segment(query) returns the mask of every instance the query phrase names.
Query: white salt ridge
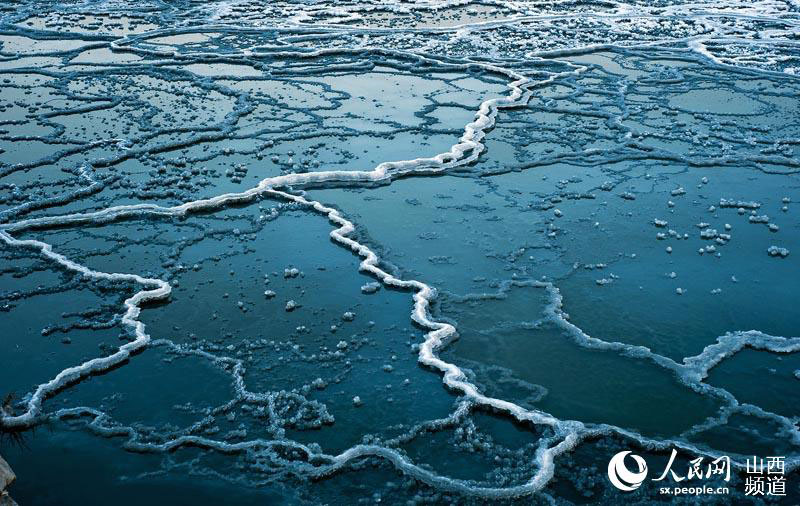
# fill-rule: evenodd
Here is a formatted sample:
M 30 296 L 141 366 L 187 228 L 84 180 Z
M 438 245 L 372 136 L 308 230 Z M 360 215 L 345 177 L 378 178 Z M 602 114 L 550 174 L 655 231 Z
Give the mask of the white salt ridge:
M 720 456 L 715 452 L 706 451 L 681 441 L 647 439 L 635 433 L 615 427 L 588 428 L 580 422 L 559 420 L 538 410 L 529 410 L 507 401 L 484 396 L 468 381 L 461 369 L 438 358 L 435 353 L 456 331 L 450 324 L 432 321 L 428 316 L 427 306 L 436 293 L 422 282 L 400 280 L 379 269 L 377 256 L 370 249 L 346 237 L 354 230 L 353 224 L 341 217 L 337 211 L 284 192 L 270 191 L 270 193 L 311 206 L 341 227 L 330 233 L 334 239 L 364 257 L 360 268 L 376 276 L 385 284 L 414 290 L 414 311 L 411 317 L 422 326 L 431 329 L 419 350 L 419 362 L 444 372 L 444 383 L 465 395 L 468 400 L 460 409 L 467 409 L 471 403 L 484 404 L 511 415 L 518 419 L 551 426 L 557 435 L 542 440 L 537 456 L 539 470 L 527 483 L 509 487 L 479 487 L 462 481 L 444 477 L 415 465 L 396 450 L 376 445 L 357 445 L 336 456 L 327 456 L 298 443 L 285 440 L 269 441 L 257 440 L 238 443 L 228 443 L 197 436 L 182 436 L 162 444 L 133 442 L 128 447 L 140 451 L 172 451 L 183 446 L 194 446 L 226 452 L 242 452 L 253 448 L 292 447 L 325 460 L 329 463 L 311 468 L 300 464 L 300 469 L 312 476 L 324 476 L 337 471 L 353 460 L 365 456 L 378 456 L 389 461 L 403 472 L 438 488 L 489 498 L 522 496 L 542 489 L 553 476 L 555 457 L 573 448 L 586 438 L 615 433 L 631 438 L 654 449 L 678 448 L 699 455 Z M 556 288 L 550 284 L 536 283 L 551 292 L 553 301 L 548 308 L 552 319 L 570 331 L 578 342 L 585 346 L 622 351 L 626 355 L 648 357 L 661 366 L 685 372 L 679 375 L 698 389 L 729 401 L 729 411 L 755 412 L 763 416 L 773 418 L 787 430 L 797 431 L 791 420 L 761 410 L 752 406 L 740 407 L 732 396 L 723 390 L 699 383 L 712 365 L 746 346 L 778 352 L 797 351 L 800 347 L 798 339 L 773 338 L 756 332 L 742 333 L 727 339 L 720 338 L 717 345 L 708 346 L 701 357 L 685 360 L 686 366 L 680 367 L 669 359 L 651 353 L 647 348 L 606 342 L 587 336 L 567 321 L 561 310 L 561 298 Z M 125 303 L 129 306 L 126 322 L 141 332 L 140 340 L 146 339 L 141 322 L 134 321 L 139 312 L 137 304 L 148 298 L 163 298 L 169 294 L 169 285 L 159 280 L 149 280 L 133 275 L 112 275 L 96 273 L 100 276 L 115 276 L 144 283 L 152 283 L 158 286 L 156 290 L 140 292 Z M 4 417 L 2 421 L 5 426 L 22 426 L 32 424 L 39 413 L 43 395 L 31 397 L 26 414 L 15 417 Z M 91 361 L 79 367 L 86 374 L 104 369 L 92 369 Z M 11 245 L 22 245 L 3 231 L 0 236 Z M 59 256 L 65 265 L 83 272 L 84 268 Z M 789 459 L 787 469 L 794 469 L 799 465 L 796 459 Z M 46 254 L 47 245 L 32 240 Z M 57 378 L 62 380 L 69 375 L 65 370 Z M 102 420 L 102 413 L 94 412 L 98 420 Z M 67 415 L 67 410 L 61 410 L 58 416 Z M 360 405 L 360 399 L 356 397 L 353 404 Z M 734 467 L 741 468 L 743 464 L 734 462 Z M 10 226 L 19 231 L 19 223 Z M 719 352 L 709 351 L 718 348 Z
M 276 448 L 292 448 L 314 459 L 315 464 L 296 462 L 296 470 L 313 477 L 329 475 L 364 456 L 378 456 L 390 462 L 401 471 L 438 489 L 489 498 L 519 497 L 541 490 L 552 479 L 556 457 L 572 449 L 585 439 L 607 434 L 619 434 L 653 450 L 676 448 L 696 455 L 721 456 L 718 452 L 704 450 L 682 440 L 654 440 L 621 428 L 603 425 L 589 427 L 578 421 L 560 420 L 542 411 L 526 409 L 509 401 L 483 396 L 458 366 L 442 361 L 435 353 L 455 335 L 455 328 L 447 323 L 433 321 L 427 308 L 435 296 L 434 288 L 415 280 L 401 280 L 378 268 L 378 256 L 365 246 L 348 237 L 355 227 L 335 210 L 276 189 L 332 182 L 388 182 L 402 175 L 439 173 L 475 160 L 485 147 L 481 144 L 485 130 L 492 127 L 499 107 L 525 104 L 533 86 L 549 82 L 568 73 L 554 74 L 544 81 L 534 82 L 514 72 L 489 65 L 472 63 L 514 78 L 509 97 L 492 99 L 481 104 L 475 120 L 466 126 L 461 140 L 446 153 L 429 158 L 383 163 L 368 172 L 333 171 L 284 175 L 262 180 L 257 186 L 243 192 L 226 194 L 169 207 L 146 204 L 113 207 L 100 211 L 30 219 L 0 226 L 0 238 L 11 247 L 35 247 L 46 257 L 69 269 L 91 278 L 135 282 L 151 288 L 139 292 L 125 301 L 126 311 L 122 322 L 134 330 L 137 339 L 120 347 L 116 353 L 66 369 L 49 382 L 39 386 L 27 402 L 27 411 L 21 415 L 0 417 L 0 424 L 5 427 L 27 427 L 41 421 L 43 400 L 68 384 L 94 373 L 105 371 L 127 360 L 133 352 L 141 349 L 151 340 L 137 319 L 142 302 L 167 298 L 171 287 L 164 281 L 126 274 L 96 272 L 77 264 L 54 252 L 50 245 L 34 240 L 20 241 L 9 234 L 35 227 L 97 223 L 145 215 L 180 216 L 196 211 L 217 209 L 227 205 L 245 203 L 265 194 L 282 197 L 313 208 L 339 227 L 330 236 L 363 258 L 359 269 L 374 276 L 384 284 L 413 292 L 412 320 L 429 330 L 419 348 L 419 362 L 442 372 L 445 386 L 464 395 L 464 399 L 454 413 L 442 422 L 461 416 L 476 405 L 483 405 L 521 420 L 552 427 L 554 436 L 542 438 L 536 455 L 537 471 L 526 483 L 505 487 L 481 487 L 469 482 L 445 477 L 413 464 L 402 452 L 379 445 L 356 445 L 337 455 L 325 455 L 319 450 L 287 439 L 246 441 L 230 443 L 195 435 L 178 437 L 162 443 L 129 441 L 127 447 L 132 450 L 146 452 L 169 452 L 186 445 L 229 453 Z M 552 284 L 532 281 L 529 285 L 548 290 L 550 301 L 547 311 L 548 317 L 567 332 L 575 342 L 588 348 L 611 350 L 627 356 L 649 359 L 661 367 L 674 370 L 683 382 L 698 392 L 724 401 L 726 405 L 719 416 L 694 429 L 699 430 L 723 424 L 732 413 L 748 413 L 774 421 L 797 442 L 800 438 L 793 420 L 747 405 L 740 405 L 728 391 L 702 383 L 711 367 L 746 347 L 778 353 L 790 353 L 800 351 L 800 339 L 768 336 L 755 331 L 726 334 L 697 356 L 684 359 L 682 364 L 651 352 L 648 348 L 592 338 L 570 323 L 563 312 L 561 295 Z M 93 417 L 92 426 L 99 432 L 134 435 L 131 429 L 103 427 L 106 414 L 88 407 L 56 411 L 56 417 L 84 415 Z M 245 391 L 241 362 L 233 362 L 238 394 L 244 398 L 263 399 L 263 395 Z M 347 50 L 321 50 L 314 52 L 285 54 L 302 57 L 313 57 Z M 114 51 L 126 51 L 129 39 L 109 44 Z M 712 57 L 700 40 L 692 42 L 694 49 Z M 790 471 L 798 467 L 798 458 L 788 458 L 786 468 Z M 353 313 L 344 313 L 344 321 L 353 320 Z M 352 403 L 360 406 L 362 400 L 356 395 Z M 681 188 L 672 191 L 673 196 L 685 193 Z M 174 57 L 176 52 L 164 51 L 163 56 Z M 741 469 L 744 463 L 733 462 L 734 468 Z M 419 57 L 420 61 L 436 62 L 428 58 Z
M 124 301 L 126 310 L 122 317 L 122 323 L 131 328 L 136 339 L 119 347 L 116 352 L 108 356 L 89 360 L 77 366 L 66 368 L 46 383 L 39 385 L 27 401 L 26 412 L 20 415 L 10 416 L 4 414 L 0 419 L 0 426 L 7 428 L 30 427 L 40 421 L 43 401 L 70 384 L 85 378 L 90 375 L 106 371 L 128 360 L 132 355 L 145 348 L 150 341 L 150 336 L 146 333 L 144 324 L 137 320 L 140 313 L 140 305 L 146 302 L 166 299 L 172 291 L 168 282 L 152 278 L 145 278 L 135 274 L 107 273 L 93 270 L 71 261 L 64 256 L 53 251 L 51 245 L 35 240 L 19 240 L 12 237 L 4 230 L 0 230 L 0 239 L 10 246 L 17 247 L 38 249 L 42 255 L 69 270 L 81 274 L 87 278 L 131 282 L 154 288 L 140 291 Z
M 683 450 L 700 455 L 719 456 L 714 452 L 706 452 L 680 441 L 654 441 L 615 427 L 602 427 L 598 429 L 589 429 L 578 422 L 560 421 L 538 411 L 529 411 L 506 401 L 482 397 L 463 379 L 463 375 L 457 367 L 440 361 L 433 353 L 452 329 L 446 324 L 436 324 L 433 331 L 427 335 L 425 344 L 420 347 L 420 361 L 438 368 L 445 373 L 445 383 L 465 393 L 474 402 L 493 406 L 497 409 L 508 412 L 521 420 L 530 420 L 536 423 L 553 423 L 558 435 L 544 440 L 537 454 L 540 470 L 525 484 L 506 488 L 478 487 L 468 483 L 440 476 L 413 464 L 395 450 L 375 445 L 357 445 L 336 456 L 327 456 L 298 443 L 284 440 L 272 441 L 257 440 L 240 443 L 226 443 L 193 436 L 184 436 L 163 444 L 143 443 L 133 443 L 130 448 L 142 451 L 171 451 L 184 445 L 188 445 L 228 452 L 246 451 L 253 448 L 276 447 L 292 447 L 329 461 L 326 465 L 309 468 L 301 464 L 300 468 L 312 476 L 322 476 L 330 474 L 343 467 L 351 460 L 365 456 L 379 456 L 391 462 L 400 470 L 422 481 L 438 488 L 484 497 L 515 497 L 529 494 L 544 487 L 552 476 L 555 457 L 577 445 L 583 439 L 604 434 L 617 433 L 636 440 L 652 448 L 665 449 L 675 446 Z M 401 282 L 384 274 L 384 282 L 403 284 L 421 289 L 415 295 L 415 321 L 431 324 L 424 309 L 429 299 L 424 296 L 430 289 L 418 282 Z M 737 343 L 727 347 L 726 352 L 731 354 L 747 344 L 757 348 L 761 338 L 758 334 L 752 340 L 748 334 L 742 341 L 741 347 L 733 351 Z M 367 257 L 362 264 L 363 269 L 375 272 L 364 265 L 371 257 L 371 252 L 356 243 L 346 243 L 363 256 L 365 252 Z M 599 346 L 626 346 L 587 338 L 589 342 Z M 784 338 L 769 338 L 780 341 L 778 346 L 773 346 L 771 340 L 767 345 L 771 351 L 778 351 L 779 346 L 783 346 Z M 747 406 L 739 410 L 764 414 L 757 408 Z M 646 353 L 639 347 L 629 347 L 633 354 Z M 662 356 L 652 356 L 661 365 L 668 364 Z M 797 461 L 791 460 L 786 466 L 791 469 L 797 467 Z M 361 405 L 361 398 L 354 397 L 354 405 Z M 720 396 L 726 397 L 721 389 L 714 389 Z M 463 403 L 459 409 L 467 409 L 470 403 Z M 734 467 L 741 468 L 741 463 L 734 462 Z M 721 339 L 719 345 L 728 344 Z M 319 203 L 311 203 L 316 209 Z M 558 290 L 550 286 L 556 295 Z

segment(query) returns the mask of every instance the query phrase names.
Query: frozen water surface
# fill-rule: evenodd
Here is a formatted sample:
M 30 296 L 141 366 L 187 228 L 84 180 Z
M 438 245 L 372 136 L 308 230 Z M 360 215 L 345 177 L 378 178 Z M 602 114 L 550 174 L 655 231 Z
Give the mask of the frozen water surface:
M 444 1 L 418 2 L 107 1 L 21 2 L 0 6 L 0 407 L 0 432 L 23 437 L 24 446 L 0 443 L 19 478 L 12 491 L 20 504 L 140 504 L 158 497 L 171 504 L 331 503 L 605 503 L 621 498 L 603 477 L 609 456 L 626 448 L 663 463 L 674 446 L 687 455 L 731 455 L 736 476 L 749 454 L 785 455 L 790 504 L 797 491 L 800 454 L 798 426 L 800 202 L 800 58 L 797 45 L 800 7 L 793 1 L 555 3 Z M 633 494 L 643 504 L 659 499 L 653 486 Z

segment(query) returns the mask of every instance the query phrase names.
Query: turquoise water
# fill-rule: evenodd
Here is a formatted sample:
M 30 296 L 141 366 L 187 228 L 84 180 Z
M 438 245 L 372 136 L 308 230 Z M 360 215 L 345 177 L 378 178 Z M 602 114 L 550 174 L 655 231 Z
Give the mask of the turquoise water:
M 795 505 L 800 495 L 798 413 L 800 201 L 800 97 L 797 3 L 538 4 L 519 2 L 311 2 L 24 2 L 0 7 L 0 324 L 0 452 L 18 475 L 9 492 L 21 504 L 313 504 L 648 503 L 669 501 L 650 480 L 630 494 L 613 488 L 605 473 L 611 456 L 627 449 L 645 457 L 653 479 L 677 448 L 676 469 L 685 469 L 692 458 L 731 457 L 733 478 L 702 483 L 730 487 L 730 494 L 682 497 L 687 503 L 744 503 L 747 457 L 785 456 L 786 495 L 768 499 Z

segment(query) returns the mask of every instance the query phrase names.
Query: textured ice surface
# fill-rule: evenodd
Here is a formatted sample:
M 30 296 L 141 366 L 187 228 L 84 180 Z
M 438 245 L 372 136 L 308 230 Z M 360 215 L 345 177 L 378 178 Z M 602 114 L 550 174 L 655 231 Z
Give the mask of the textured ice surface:
M 730 454 L 739 471 L 747 454 L 786 455 L 792 491 L 800 468 L 798 401 L 800 202 L 798 4 L 791 1 L 545 3 L 492 1 L 346 2 L 237 2 L 20 1 L 0 9 L 0 428 L 24 436 L 29 449 L 0 448 L 19 476 L 15 496 L 23 505 L 87 503 L 83 490 L 94 489 L 95 504 L 140 504 L 155 497 L 178 498 L 190 504 L 335 503 L 607 502 L 619 498 L 602 477 L 609 455 L 630 447 L 658 462 L 675 446 L 686 456 Z M 642 487 L 638 500 L 654 500 Z

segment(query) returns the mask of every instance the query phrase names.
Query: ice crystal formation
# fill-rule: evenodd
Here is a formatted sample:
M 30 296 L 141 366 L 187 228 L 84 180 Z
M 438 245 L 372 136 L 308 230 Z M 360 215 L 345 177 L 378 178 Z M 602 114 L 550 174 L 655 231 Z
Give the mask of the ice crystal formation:
M 678 447 L 684 457 L 731 455 L 735 474 L 752 453 L 786 455 L 790 491 L 798 491 L 800 395 L 800 290 L 800 156 L 800 6 L 795 0 L 667 2 L 383 1 L 333 2 L 67 0 L 7 2 L 0 6 L 0 336 L 0 432 L 21 436 L 25 445 L 1 447 L 17 474 L 16 500 L 41 504 L 87 503 L 88 487 L 99 504 L 140 504 L 154 496 L 183 497 L 192 504 L 316 503 L 598 503 L 620 497 L 602 478 L 609 455 L 630 448 L 659 459 Z M 645 503 L 656 498 L 645 486 L 631 497 Z

